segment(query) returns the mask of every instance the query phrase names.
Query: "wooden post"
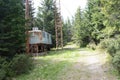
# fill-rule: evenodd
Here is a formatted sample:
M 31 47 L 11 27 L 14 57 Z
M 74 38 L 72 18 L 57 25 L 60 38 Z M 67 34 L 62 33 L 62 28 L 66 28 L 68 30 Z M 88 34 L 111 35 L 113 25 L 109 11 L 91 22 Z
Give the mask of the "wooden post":
M 25 3 L 26 3 L 25 6 L 25 18 L 27 22 L 25 24 L 26 29 L 25 27 L 26 31 L 26 52 L 28 55 L 29 51 L 29 40 L 28 31 L 29 25 L 28 21 L 30 17 L 29 16 L 29 4 L 28 0 L 26 0 Z
M 62 25 L 61 13 L 61 9 L 60 6 L 61 8 L 60 4 L 60 0 L 59 1 L 57 5 L 57 3 L 56 1 L 55 8 L 55 27 L 56 41 L 56 49 L 58 49 L 58 47 L 64 48 L 63 47 L 63 38 Z M 58 5 L 58 7 L 56 6 Z

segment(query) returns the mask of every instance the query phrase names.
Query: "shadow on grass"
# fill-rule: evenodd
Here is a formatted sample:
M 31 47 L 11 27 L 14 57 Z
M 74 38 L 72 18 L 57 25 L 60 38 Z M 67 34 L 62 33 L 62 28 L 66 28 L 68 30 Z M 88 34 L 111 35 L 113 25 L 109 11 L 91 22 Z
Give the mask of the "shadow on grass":
M 78 48 L 62 48 L 64 49 L 53 50 L 46 53 L 48 54 L 44 56 L 52 56 L 57 55 L 68 54 L 73 52 L 78 51 Z
M 80 55 L 82 56 L 81 53 L 83 53 L 83 56 L 85 52 L 89 52 L 89 51 L 92 52 L 93 50 L 90 49 L 88 48 L 63 48 L 64 49 L 52 50 L 52 51 L 48 51 L 46 55 L 44 55 L 46 58 L 47 56 L 51 56 L 52 57 L 52 56 L 58 56 L 60 55 L 64 57 L 66 56 L 67 59 L 67 55 L 68 57 L 72 57 L 72 56 L 74 57 L 77 56 L 80 57 Z M 88 54 L 88 53 L 85 53 Z M 92 55 L 90 54 L 90 55 Z M 70 56 L 70 55 L 72 55 Z M 88 56 L 89 56 L 89 55 Z

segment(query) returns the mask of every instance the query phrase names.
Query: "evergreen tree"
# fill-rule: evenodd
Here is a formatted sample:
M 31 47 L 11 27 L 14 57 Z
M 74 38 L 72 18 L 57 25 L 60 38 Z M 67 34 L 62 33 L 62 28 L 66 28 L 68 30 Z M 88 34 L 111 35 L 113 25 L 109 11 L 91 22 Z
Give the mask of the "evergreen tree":
M 79 46 L 83 47 L 87 45 L 89 43 L 89 39 L 90 27 L 88 25 L 89 22 L 87 18 L 86 17 L 86 13 L 84 13 L 79 9 L 81 8 L 78 8 L 76 13 L 75 16 L 74 24 L 73 33 L 73 38 L 78 45 L 79 43 Z M 88 22 L 87 24 L 85 23 Z
M 3 13 L 1 14 L 0 15 L 0 55 L 9 56 L 9 57 L 13 56 L 18 53 L 22 53 L 20 52 L 24 51 L 25 47 L 24 45 L 25 43 L 25 32 L 24 27 L 25 29 L 24 24 L 25 26 L 24 13 L 25 13 L 24 10 L 23 2 L 20 0 L 1 0 L 0 3 L 0 13 Z
M 74 35 L 73 33 L 73 38 L 77 43 L 78 44 L 82 43 L 81 42 L 80 35 L 79 35 L 81 24 L 81 15 L 80 6 L 77 10 L 76 14 L 75 15 L 74 28 L 73 27 L 74 30 L 73 31 Z
M 49 33 L 53 35 L 52 36 L 53 45 L 55 45 L 55 33 L 54 20 L 54 7 L 55 3 L 54 0 L 44 0 L 41 2 L 41 6 L 39 7 L 36 19 L 36 25 L 42 30 L 44 30 Z
M 120 1 L 118 0 L 111 0 L 109 1 L 105 0 L 101 0 L 102 6 L 102 11 L 105 16 L 104 23 L 104 24 L 106 27 L 103 32 L 104 32 L 104 34 L 106 37 L 107 38 L 113 37 L 118 34 L 120 34 L 120 20 L 119 22 L 120 16 Z
M 29 12 L 30 18 L 29 22 L 30 24 L 30 28 L 34 27 L 35 23 L 34 18 L 34 12 L 33 1 L 31 0 L 29 2 Z
M 104 15 L 101 10 L 101 5 L 102 7 L 101 2 L 100 0 L 89 0 L 88 3 L 87 14 L 89 15 L 88 18 L 89 22 L 89 26 L 91 29 L 90 37 L 91 41 L 95 43 L 97 45 L 100 41 L 100 40 L 102 37 L 101 32 L 102 34 L 102 30 L 106 27 L 103 25 L 104 17 Z
M 53 32 L 54 22 L 54 1 L 52 0 L 43 0 L 41 4 L 41 7 L 38 8 L 37 20 L 37 24 L 40 29 L 43 29 L 48 32 L 51 33 Z
M 68 42 L 70 42 L 72 37 L 72 24 L 69 19 L 64 22 L 63 23 L 63 38 L 64 42 L 63 40 L 65 46 L 67 43 Z

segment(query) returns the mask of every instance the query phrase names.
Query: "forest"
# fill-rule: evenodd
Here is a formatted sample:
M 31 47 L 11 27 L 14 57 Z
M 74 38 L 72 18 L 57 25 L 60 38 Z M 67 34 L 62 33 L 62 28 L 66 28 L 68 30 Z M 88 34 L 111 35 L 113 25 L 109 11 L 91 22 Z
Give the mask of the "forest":
M 27 54 L 26 51 L 26 37 L 29 35 L 26 35 L 26 30 L 31 30 L 33 26 L 37 26 L 40 30 L 44 30 L 52 35 L 52 51 L 48 52 L 48 56 L 44 58 L 45 57 L 40 57 L 40 66 L 42 66 L 41 70 L 37 70 L 44 73 L 45 68 L 49 70 L 49 69 L 56 70 L 56 73 L 50 74 L 45 73 L 45 75 L 40 77 L 44 77 L 39 79 L 34 78 L 34 79 L 39 80 L 58 80 L 60 79 L 53 78 L 49 78 L 54 75 L 67 65 L 67 61 L 62 61 L 59 65 L 56 61 L 56 65 L 48 68 L 46 66 L 49 60 L 55 57 L 63 57 L 68 59 L 73 56 L 72 52 L 76 51 L 75 50 L 71 51 L 73 50 L 67 51 L 67 50 L 63 48 L 63 52 L 62 50 L 54 50 L 56 44 L 55 39 L 55 5 L 55 0 L 42 0 L 38 9 L 37 15 L 35 17 L 34 15 L 35 11 L 32 0 L 29 0 L 29 13 L 30 17 L 29 19 L 25 19 L 25 0 L 0 0 L 0 52 L 0 80 L 27 80 L 27 78 L 25 79 L 17 79 L 16 77 L 26 74 L 32 73 L 39 64 L 37 63 L 37 59 L 35 59 L 34 60 L 32 56 Z M 118 77 L 120 74 L 120 1 L 118 0 L 88 0 L 86 8 L 83 11 L 80 6 L 77 9 L 72 19 L 62 20 L 63 36 L 63 42 L 64 48 L 69 43 L 76 44 L 78 48 L 79 49 L 86 48 L 90 49 L 94 51 L 97 50 L 101 50 L 110 55 L 111 59 L 110 62 L 110 66 L 112 65 L 113 66 L 116 71 L 117 69 Z M 58 54 L 62 54 L 65 53 L 65 55 L 56 55 Z M 29 23 L 26 28 L 26 22 Z M 59 78 L 62 80 L 69 80 L 67 79 L 63 79 Z M 43 62 L 47 63 L 44 66 Z M 78 80 L 84 80 L 82 79 L 75 79 Z M 49 56 L 54 56 L 50 58 Z M 80 54 L 76 54 L 76 56 L 78 55 Z M 44 76 L 48 76 L 47 78 Z M 108 80 L 110 79 L 106 79 L 104 80 Z M 37 64 L 36 66 L 34 65 Z M 58 67 L 57 69 L 55 68 Z M 74 79 L 69 79 L 72 80 Z

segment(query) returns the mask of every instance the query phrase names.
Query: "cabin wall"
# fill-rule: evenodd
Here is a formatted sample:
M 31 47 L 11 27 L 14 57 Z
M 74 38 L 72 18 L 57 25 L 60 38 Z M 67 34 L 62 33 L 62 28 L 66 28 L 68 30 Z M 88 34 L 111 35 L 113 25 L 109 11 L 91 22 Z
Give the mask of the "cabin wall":
M 37 31 L 39 32 L 31 31 L 33 32 L 29 32 L 29 43 L 32 44 L 52 44 L 51 34 L 48 33 L 44 31 Z
M 44 31 L 38 30 L 39 29 L 35 27 L 35 28 L 32 29 L 34 30 L 29 31 L 29 49 L 30 47 L 29 51 L 32 53 L 38 53 L 43 51 L 50 50 L 50 46 L 52 43 L 52 41 L 51 34 L 48 33 Z
M 37 33 L 39 32 L 32 32 L 31 34 L 30 32 L 29 39 L 29 43 L 32 44 L 37 44 L 42 43 L 42 37 L 41 32 Z

